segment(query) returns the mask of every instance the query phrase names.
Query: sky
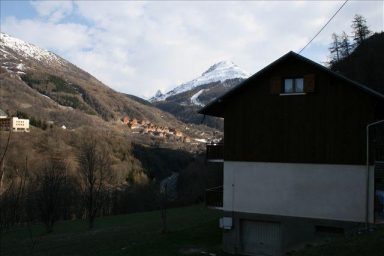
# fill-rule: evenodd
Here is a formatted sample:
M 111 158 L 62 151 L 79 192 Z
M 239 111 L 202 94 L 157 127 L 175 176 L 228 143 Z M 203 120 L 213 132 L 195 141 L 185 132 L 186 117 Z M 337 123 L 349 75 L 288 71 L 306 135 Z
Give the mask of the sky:
M 154 96 L 158 89 L 165 93 L 180 85 L 198 77 L 215 63 L 222 61 L 231 61 L 249 73 L 253 74 L 290 51 L 299 52 L 312 39 L 346 1 L 122 1 L 84 1 L 30 1 L 0 0 L 2 32 L 55 53 L 91 74 L 108 86 L 119 92 L 131 94 L 144 98 Z M 332 33 L 341 34 L 344 30 L 347 34 L 352 35 L 351 23 L 356 13 L 366 18 L 367 24 L 374 33 L 384 31 L 384 1 L 348 1 L 348 2 L 316 38 L 302 51 L 301 55 L 321 64 L 327 61 Z

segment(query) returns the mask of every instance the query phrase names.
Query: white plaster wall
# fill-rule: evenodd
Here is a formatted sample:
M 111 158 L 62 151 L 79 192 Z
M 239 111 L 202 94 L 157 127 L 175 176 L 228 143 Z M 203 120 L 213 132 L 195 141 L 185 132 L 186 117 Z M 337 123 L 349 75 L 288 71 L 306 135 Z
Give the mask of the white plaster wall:
M 224 162 L 224 210 L 241 212 L 301 217 L 347 221 L 366 222 L 366 166 L 339 165 L 305 164 L 275 163 L 235 162 Z M 370 167 L 370 191 L 371 199 L 369 203 L 369 222 L 373 223 L 373 168 Z
M 30 131 L 29 130 L 29 119 L 20 119 L 16 117 L 13 117 L 11 120 L 11 126 L 12 130 L 16 130 L 21 129 Z

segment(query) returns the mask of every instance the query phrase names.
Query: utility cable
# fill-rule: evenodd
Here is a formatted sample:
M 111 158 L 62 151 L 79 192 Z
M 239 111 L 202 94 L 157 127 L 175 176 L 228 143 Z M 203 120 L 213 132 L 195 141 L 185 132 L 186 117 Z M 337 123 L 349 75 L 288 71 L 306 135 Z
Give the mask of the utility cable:
M 322 31 L 331 21 L 338 13 L 344 6 L 348 1 L 349 0 L 346 0 L 343 4 L 337 11 L 330 19 L 321 29 L 308 43 L 307 45 L 302 48 L 298 54 L 299 54 L 314 40 Z

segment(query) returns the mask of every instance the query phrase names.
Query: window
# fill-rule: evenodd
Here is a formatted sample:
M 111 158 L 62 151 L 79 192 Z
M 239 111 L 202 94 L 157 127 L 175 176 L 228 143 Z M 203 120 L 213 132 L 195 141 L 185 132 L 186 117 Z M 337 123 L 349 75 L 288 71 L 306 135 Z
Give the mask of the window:
M 315 92 L 315 75 L 311 74 L 307 75 L 302 76 L 304 77 L 290 78 L 284 79 L 280 77 L 272 77 L 270 80 L 270 94 L 275 95 L 293 95 L 311 93 Z
M 304 79 L 302 78 L 295 78 L 291 79 L 285 79 L 284 82 L 284 93 L 303 93 L 304 91 Z

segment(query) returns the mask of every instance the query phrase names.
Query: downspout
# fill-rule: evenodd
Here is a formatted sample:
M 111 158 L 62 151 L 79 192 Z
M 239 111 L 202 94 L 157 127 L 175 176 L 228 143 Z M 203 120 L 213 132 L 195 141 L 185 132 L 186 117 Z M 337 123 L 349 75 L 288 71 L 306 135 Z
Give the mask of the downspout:
M 369 216 L 368 218 L 369 208 L 369 182 L 370 178 L 369 171 L 369 129 L 370 127 L 384 122 L 384 120 L 380 120 L 380 121 L 375 122 L 367 125 L 366 130 L 366 173 L 366 214 L 365 212 L 366 217 L 365 224 L 365 228 L 368 228 Z

